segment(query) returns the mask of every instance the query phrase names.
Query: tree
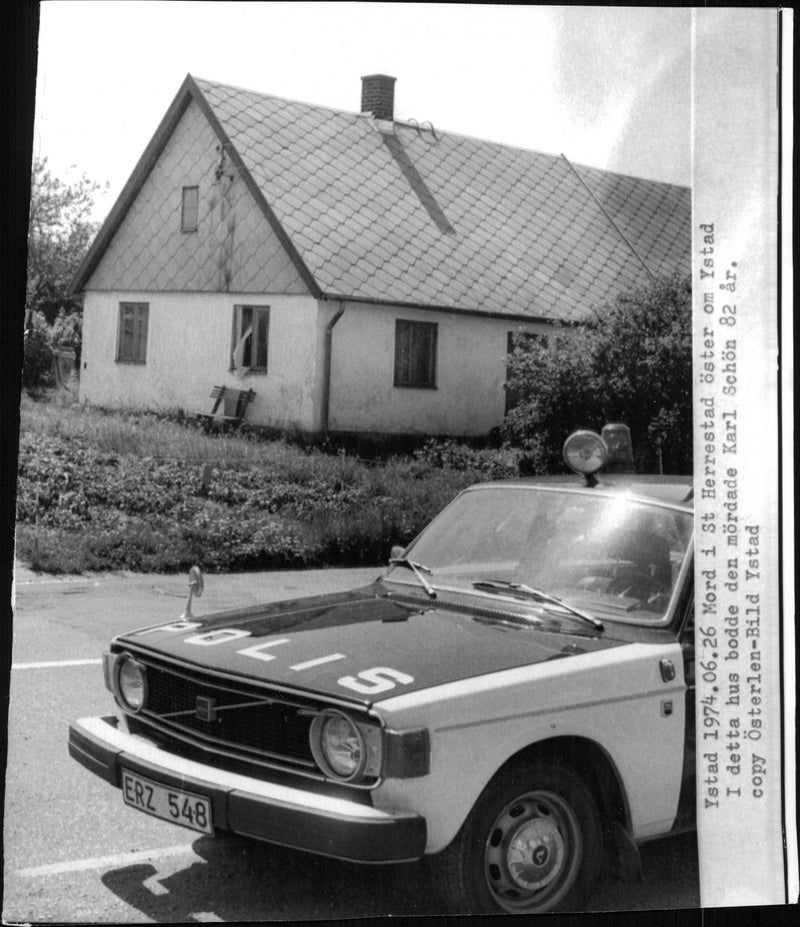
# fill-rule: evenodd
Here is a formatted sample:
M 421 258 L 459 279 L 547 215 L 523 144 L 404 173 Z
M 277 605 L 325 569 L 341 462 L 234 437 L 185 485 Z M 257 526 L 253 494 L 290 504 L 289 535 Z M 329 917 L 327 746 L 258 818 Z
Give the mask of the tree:
M 33 160 L 28 235 L 28 245 L 26 310 L 42 312 L 48 324 L 53 324 L 60 310 L 67 314 L 81 310 L 79 298 L 69 292 L 70 283 L 87 250 L 98 226 L 90 217 L 95 195 L 102 186 L 83 175 L 75 184 L 64 183 L 49 172 L 46 158 Z
M 644 472 L 692 472 L 691 286 L 689 277 L 658 278 L 650 285 L 618 297 L 613 303 L 596 310 L 583 326 L 559 329 L 544 341 L 519 338 L 511 359 L 508 389 L 518 399 L 505 420 L 504 435 L 507 442 L 526 449 L 529 471 L 540 473 L 562 470 L 561 449 L 567 434 L 579 427 L 598 431 L 608 422 L 624 422 L 631 430 L 637 469 Z
M 47 159 L 33 158 L 28 233 L 25 360 L 24 379 L 27 386 L 41 385 L 49 374 L 50 346 L 55 343 L 66 343 L 80 352 L 81 340 L 81 298 L 70 292 L 70 283 L 99 225 L 90 219 L 95 193 L 104 188 L 84 175 L 75 183 L 66 183 L 53 176 L 47 166 Z

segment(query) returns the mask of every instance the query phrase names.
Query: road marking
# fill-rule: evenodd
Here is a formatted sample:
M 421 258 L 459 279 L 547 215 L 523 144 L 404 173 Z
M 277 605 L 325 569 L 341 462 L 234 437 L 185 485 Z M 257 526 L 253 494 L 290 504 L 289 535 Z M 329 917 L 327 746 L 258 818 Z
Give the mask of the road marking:
M 16 874 L 21 877 L 29 877 L 48 876 L 85 871 L 110 867 L 121 867 L 126 865 L 188 854 L 195 855 L 191 845 L 187 844 L 157 849 L 139 851 L 51 864 L 17 870 Z
M 98 658 L 67 661 L 51 661 L 39 662 L 17 663 L 12 663 L 12 670 L 38 669 L 91 665 L 98 665 L 102 664 L 102 659 Z
M 73 578 L 62 578 L 47 580 L 38 579 L 20 580 L 15 580 L 15 585 L 22 587 L 37 585 L 65 585 L 69 583 L 82 583 L 84 588 L 97 587 L 101 584 L 98 581 L 92 582 L 83 577 L 77 577 Z
M 142 886 L 156 896 L 166 895 L 170 893 L 168 889 L 160 880 L 165 876 L 160 872 L 156 872 L 155 874 L 149 877 L 142 882 Z

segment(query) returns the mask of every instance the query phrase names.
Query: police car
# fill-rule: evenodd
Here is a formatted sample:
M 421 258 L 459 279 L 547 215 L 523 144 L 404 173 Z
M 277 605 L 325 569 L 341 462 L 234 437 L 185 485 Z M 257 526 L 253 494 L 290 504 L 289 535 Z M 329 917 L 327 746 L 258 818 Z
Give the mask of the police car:
M 580 906 L 604 861 L 636 867 L 638 843 L 689 828 L 694 822 L 692 478 L 602 473 L 609 447 L 596 432 L 577 432 L 565 443 L 565 459 L 577 475 L 479 484 L 460 493 L 405 550 L 395 550 L 388 569 L 370 585 L 358 590 L 194 617 L 191 597 L 202 592 L 202 575 L 194 568 L 186 613 L 180 620 L 119 635 L 103 658 L 104 679 L 120 710 L 115 716 L 83 718 L 70 726 L 69 751 L 76 761 L 120 790 L 125 805 L 205 834 L 229 831 L 327 856 L 372 864 L 427 859 L 438 892 L 459 911 L 529 913 Z

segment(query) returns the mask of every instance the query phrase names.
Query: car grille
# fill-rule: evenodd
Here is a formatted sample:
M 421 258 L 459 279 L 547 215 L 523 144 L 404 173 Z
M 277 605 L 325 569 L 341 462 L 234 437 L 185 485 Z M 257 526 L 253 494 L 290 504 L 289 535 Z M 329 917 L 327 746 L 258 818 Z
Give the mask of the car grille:
M 137 715 L 137 720 L 158 731 L 162 736 L 205 748 L 221 755 L 291 770 L 317 771 L 309 741 L 309 729 L 314 716 L 321 707 L 309 699 L 290 697 L 282 692 L 216 677 L 199 670 L 172 666 L 139 653 L 138 659 L 147 666 L 147 696 L 145 708 Z

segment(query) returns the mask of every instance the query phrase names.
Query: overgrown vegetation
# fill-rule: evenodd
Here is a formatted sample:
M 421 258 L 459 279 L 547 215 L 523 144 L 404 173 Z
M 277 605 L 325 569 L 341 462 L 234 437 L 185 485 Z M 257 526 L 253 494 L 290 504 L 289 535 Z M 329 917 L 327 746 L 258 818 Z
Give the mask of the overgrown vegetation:
M 26 327 L 23 381 L 26 388 L 33 389 L 45 386 L 50 382 L 54 349 L 58 347 L 72 348 L 80 358 L 82 317 L 80 297 L 69 290 L 71 282 L 99 225 L 90 219 L 95 197 L 104 187 L 83 175 L 70 183 L 51 175 L 46 159 L 35 158 L 32 167 L 29 217 L 26 304 Z
M 587 325 L 569 330 L 557 330 L 544 341 L 519 338 L 510 365 L 509 388 L 517 403 L 507 417 L 504 430 L 506 442 L 524 450 L 526 472 L 545 473 L 557 469 L 565 436 L 579 427 L 598 431 L 607 422 L 622 422 L 630 427 L 637 467 L 640 472 L 692 473 L 691 328 L 691 290 L 689 278 L 672 278 L 655 280 L 650 286 L 619 296 L 614 303 L 596 310 Z
M 22 403 L 17 515 L 17 556 L 37 570 L 60 572 L 112 569 L 163 572 L 180 571 L 197 562 L 210 571 L 308 566 L 385 563 L 392 544 L 406 544 L 461 488 L 476 481 L 515 475 L 517 454 L 509 450 L 475 450 L 448 442 L 431 442 L 414 455 L 369 465 L 355 458 L 239 435 L 208 436 L 196 428 L 151 413 L 131 414 L 80 408 L 63 394 L 47 403 L 25 397 Z

